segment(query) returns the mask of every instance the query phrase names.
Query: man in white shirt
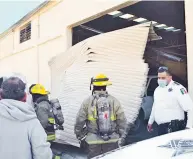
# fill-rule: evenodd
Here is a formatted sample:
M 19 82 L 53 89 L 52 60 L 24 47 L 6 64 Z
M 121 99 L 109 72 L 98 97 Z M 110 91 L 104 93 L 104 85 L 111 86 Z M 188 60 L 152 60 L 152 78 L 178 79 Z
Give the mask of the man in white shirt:
M 147 128 L 149 132 L 153 132 L 152 125 L 155 121 L 158 125 L 158 135 L 162 135 L 171 132 L 182 130 L 186 128 L 192 128 L 193 126 L 193 103 L 185 87 L 184 87 L 180 84 L 172 80 L 172 77 L 167 67 L 160 67 L 158 70 L 158 85 L 159 85 L 156 89 L 154 93 L 154 103 L 153 105 L 151 114 L 149 119 Z M 184 119 L 185 119 L 185 113 L 183 112 L 187 112 L 187 125 L 186 123 Z

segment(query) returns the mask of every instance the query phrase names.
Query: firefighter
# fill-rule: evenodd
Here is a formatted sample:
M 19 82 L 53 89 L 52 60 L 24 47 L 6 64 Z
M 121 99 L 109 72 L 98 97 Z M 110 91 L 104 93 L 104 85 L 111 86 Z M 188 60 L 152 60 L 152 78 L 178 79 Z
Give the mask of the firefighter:
M 88 156 L 89 159 L 112 150 L 118 148 L 118 141 L 121 137 L 124 132 L 126 121 L 125 115 L 120 103 L 117 99 L 109 94 L 106 90 L 106 86 L 112 85 L 108 78 L 104 74 L 100 74 L 90 80 L 93 86 L 92 95 L 85 100 L 83 102 L 79 111 L 77 115 L 75 126 L 75 133 L 77 137 L 80 141 L 85 141 L 87 146 Z M 86 129 L 84 126 L 86 123 Z M 91 85 L 90 87 L 91 90 Z
M 47 142 L 48 140 L 51 144 L 51 146 L 54 156 L 53 158 L 56 159 L 60 159 L 61 153 L 56 151 L 53 147 L 54 143 L 52 142 L 56 139 L 55 130 L 55 122 L 56 124 L 55 117 L 53 111 L 53 109 L 48 97 L 49 92 L 47 91 L 46 90 L 43 85 L 39 84 L 34 84 L 30 86 L 29 91 L 32 96 L 32 98 L 34 105 L 35 110 L 38 118 L 43 127 L 44 128 L 47 135 Z
M 172 76 L 167 67 L 160 67 L 158 70 L 158 85 L 159 85 L 156 89 L 154 93 L 154 102 L 147 128 L 150 133 L 153 130 L 152 125 L 155 121 L 158 125 L 158 135 L 161 135 L 176 131 L 182 130 L 186 128 L 192 128 L 193 126 L 193 103 L 186 89 L 180 84 L 172 80 Z M 185 113 L 183 112 L 187 112 L 187 125 L 185 119 Z

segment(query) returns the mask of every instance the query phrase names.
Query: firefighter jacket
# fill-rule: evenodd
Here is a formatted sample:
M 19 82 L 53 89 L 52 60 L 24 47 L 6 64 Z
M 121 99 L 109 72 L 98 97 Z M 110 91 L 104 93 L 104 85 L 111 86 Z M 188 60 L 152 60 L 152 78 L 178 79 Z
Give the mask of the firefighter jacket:
M 37 116 L 40 122 L 45 130 L 45 131 L 47 135 L 47 140 L 50 141 L 54 141 L 56 139 L 55 132 L 55 120 L 53 112 L 52 107 L 48 99 L 49 98 L 45 96 L 41 96 L 43 97 L 38 98 L 35 103 L 35 105 L 34 105 Z
M 104 143 L 117 142 L 120 136 L 121 137 L 124 132 L 126 124 L 126 118 L 123 110 L 119 101 L 114 97 L 110 95 L 108 95 L 107 100 L 108 98 L 109 104 L 112 108 L 113 112 L 111 115 L 112 125 L 111 130 L 112 128 L 111 140 L 106 141 L 102 140 L 101 139 L 98 134 L 98 126 L 96 120 L 96 118 L 94 118 L 94 114 L 96 113 L 96 110 L 92 105 L 94 99 L 93 95 L 84 100 L 79 111 L 77 115 L 75 126 L 75 133 L 78 139 L 82 138 L 83 137 L 87 134 L 86 141 L 89 144 L 100 144 Z M 105 91 L 96 91 L 93 93 L 108 93 Z M 84 127 L 85 123 L 86 125 L 86 129 Z M 85 133 L 85 129 L 87 132 Z

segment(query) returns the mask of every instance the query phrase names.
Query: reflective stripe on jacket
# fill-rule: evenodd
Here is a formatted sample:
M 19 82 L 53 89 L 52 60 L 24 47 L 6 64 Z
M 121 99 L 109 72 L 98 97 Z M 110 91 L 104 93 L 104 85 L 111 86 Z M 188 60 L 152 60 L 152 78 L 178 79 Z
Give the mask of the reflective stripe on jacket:
M 56 135 L 54 134 L 47 134 L 47 141 L 51 142 L 52 141 L 56 140 Z
M 37 100 L 35 109 L 36 111 L 37 116 L 44 129 L 48 136 L 47 139 L 48 141 L 52 141 L 55 140 L 56 136 L 55 138 L 55 130 L 54 126 L 55 124 L 55 120 L 52 110 L 52 108 L 48 100 L 48 98 L 43 96 L 44 97 L 41 97 Z
M 96 112 L 96 107 L 93 107 L 92 104 L 94 98 L 95 97 L 91 96 L 85 100 L 84 101 L 82 104 L 80 109 L 77 115 L 75 126 L 75 133 L 78 138 L 84 137 L 85 133 L 83 130 L 84 125 L 86 124 L 86 126 L 88 133 L 95 134 L 99 133 L 98 132 L 98 126 L 96 120 L 97 110 Z M 124 112 L 119 101 L 114 97 L 110 95 L 109 94 L 108 98 L 110 106 L 113 107 L 113 113 L 111 113 L 111 118 L 113 122 L 112 123 L 112 132 L 117 133 L 121 137 L 124 132 L 126 124 L 126 120 Z M 106 93 L 104 91 L 100 91 L 99 93 L 104 92 L 102 93 Z M 99 139 L 100 138 L 95 139 L 98 141 Z M 92 141 L 94 141 L 93 139 Z M 87 137 L 88 139 L 88 136 Z
M 113 143 L 117 142 L 119 138 L 119 134 L 115 133 L 114 133 L 110 135 L 109 134 L 110 139 L 106 141 L 103 140 L 99 135 L 91 133 L 88 133 L 86 139 L 85 140 L 88 144 L 92 145 L 93 144 L 100 144 Z

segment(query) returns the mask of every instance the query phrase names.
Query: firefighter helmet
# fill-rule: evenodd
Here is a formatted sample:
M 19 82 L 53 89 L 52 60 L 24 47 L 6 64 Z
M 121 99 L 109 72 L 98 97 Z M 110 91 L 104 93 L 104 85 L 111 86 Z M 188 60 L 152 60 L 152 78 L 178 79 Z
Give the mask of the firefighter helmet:
M 45 87 L 43 85 L 39 84 L 35 84 L 30 87 L 30 92 L 31 94 L 35 94 L 48 95 L 49 93 L 50 92 L 46 91 Z
M 91 79 L 91 82 L 93 86 L 108 86 L 113 84 L 109 81 L 109 79 L 106 75 L 102 74 L 98 74 L 97 76 Z

